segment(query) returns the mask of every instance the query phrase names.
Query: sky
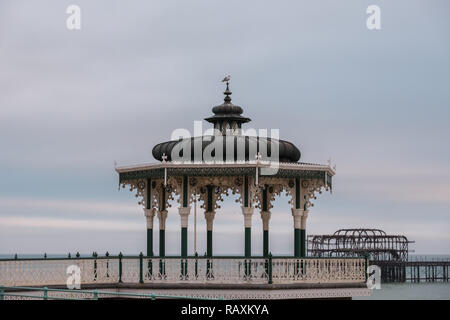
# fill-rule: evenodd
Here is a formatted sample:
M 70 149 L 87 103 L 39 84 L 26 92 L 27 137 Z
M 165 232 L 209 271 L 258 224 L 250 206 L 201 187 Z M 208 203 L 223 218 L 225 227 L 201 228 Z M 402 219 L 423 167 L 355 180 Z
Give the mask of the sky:
M 252 119 L 251 128 L 280 129 L 280 137 L 296 144 L 302 153 L 301 161 L 326 164 L 330 156 L 337 169 L 333 182 L 333 194 L 322 193 L 309 211 L 307 234 L 329 234 L 341 228 L 364 227 L 382 229 L 391 234 L 401 234 L 416 242 L 410 246 L 418 254 L 450 254 L 450 248 L 450 41 L 449 2 L 433 0 L 257 1 L 199 1 L 38 0 L 0 0 L 0 254 L 99 252 L 134 254 L 146 250 L 146 225 L 143 211 L 133 193 L 118 189 L 118 176 L 113 165 L 154 162 L 151 151 L 154 144 L 169 140 L 173 129 L 186 128 L 192 132 L 195 121 L 212 115 L 211 108 L 223 101 L 221 78 L 230 73 L 233 102 L 243 107 L 244 115 Z M 227 200 L 217 213 L 214 223 L 214 252 L 218 254 L 244 254 L 244 221 L 239 204 Z M 273 254 L 293 254 L 293 223 L 287 197 L 283 196 L 275 201 L 270 224 L 270 249 Z M 180 219 L 174 202 L 167 221 L 166 254 L 180 254 Z M 262 225 L 259 213 L 253 215 L 252 254 L 262 254 Z M 369 30 L 366 25 L 368 6 L 376 4 L 381 9 L 381 30 Z M 68 30 L 66 8 L 74 4 L 81 8 L 81 30 Z M 198 253 L 206 252 L 206 225 L 200 208 L 197 213 Z M 189 253 L 193 252 L 193 213 L 189 220 Z M 158 239 L 155 235 L 154 246 L 158 249 Z

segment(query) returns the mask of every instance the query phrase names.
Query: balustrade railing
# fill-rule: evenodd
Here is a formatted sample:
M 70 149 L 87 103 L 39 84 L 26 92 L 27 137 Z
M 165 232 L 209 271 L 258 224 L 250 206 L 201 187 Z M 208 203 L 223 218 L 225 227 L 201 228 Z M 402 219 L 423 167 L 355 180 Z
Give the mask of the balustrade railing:
M 68 266 L 75 265 L 80 272 L 79 277 L 81 285 L 90 284 L 140 283 L 200 283 L 223 284 L 270 284 L 299 283 L 324 283 L 365 282 L 367 264 L 367 260 L 362 258 L 327 258 L 255 257 L 248 258 L 240 257 L 163 257 L 125 256 L 116 256 L 81 258 L 11 259 L 0 260 L 0 285 L 7 286 L 39 286 L 66 285 L 69 276 L 68 271 Z

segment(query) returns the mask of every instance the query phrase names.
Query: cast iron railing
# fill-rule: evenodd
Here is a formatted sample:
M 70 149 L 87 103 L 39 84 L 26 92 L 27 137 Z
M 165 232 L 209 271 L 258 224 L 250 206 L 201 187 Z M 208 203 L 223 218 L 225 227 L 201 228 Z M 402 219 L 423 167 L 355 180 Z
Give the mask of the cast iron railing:
M 142 283 L 200 283 L 223 284 L 273 284 L 296 283 L 362 283 L 366 281 L 367 259 L 361 258 L 321 258 L 265 257 L 194 257 L 146 257 L 142 255 L 136 256 L 107 256 L 101 257 L 96 255 L 92 257 L 29 259 L 0 259 L 0 285 L 7 286 L 39 286 L 66 285 L 69 276 L 68 271 L 68 266 L 75 265 L 79 271 L 81 285 L 88 284 Z

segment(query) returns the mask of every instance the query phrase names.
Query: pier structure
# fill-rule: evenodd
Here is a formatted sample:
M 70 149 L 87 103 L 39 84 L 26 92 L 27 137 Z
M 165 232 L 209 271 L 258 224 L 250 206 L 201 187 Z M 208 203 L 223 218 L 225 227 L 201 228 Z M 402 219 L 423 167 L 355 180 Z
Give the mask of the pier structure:
M 450 263 L 450 259 L 433 259 L 429 257 L 415 258 L 408 254 L 413 251 L 408 246 L 415 242 L 410 240 L 405 235 L 388 235 L 383 230 L 375 229 L 343 229 L 337 230 L 334 234 L 324 235 L 308 235 L 308 255 L 311 257 L 355 257 L 367 255 L 370 260 L 370 264 L 379 266 L 381 270 L 381 280 L 384 282 L 427 282 L 448 281 L 448 270 Z
M 338 230 L 331 235 L 308 235 L 308 252 L 310 256 L 319 257 L 340 257 L 361 256 L 365 254 L 370 255 L 371 261 L 406 261 L 408 258 L 409 248 L 409 244 L 414 243 L 402 235 L 388 235 L 383 230 L 377 229 L 368 229 L 361 228 L 357 229 L 342 229 Z
M 382 281 L 387 282 L 412 282 L 416 283 L 423 282 L 448 282 L 449 280 L 450 259 L 446 258 L 438 258 L 424 257 L 419 259 L 410 256 L 407 261 L 387 261 L 373 262 L 374 265 L 380 266 L 382 273 Z
M 404 235 L 389 235 L 381 229 L 357 228 L 355 229 L 341 229 L 329 235 L 308 235 L 308 254 L 312 257 L 342 257 L 361 256 L 368 255 L 371 264 L 379 266 L 381 270 L 381 280 L 384 282 L 401 282 L 405 281 L 407 271 L 404 263 L 408 260 L 409 245 L 413 241 L 409 241 Z

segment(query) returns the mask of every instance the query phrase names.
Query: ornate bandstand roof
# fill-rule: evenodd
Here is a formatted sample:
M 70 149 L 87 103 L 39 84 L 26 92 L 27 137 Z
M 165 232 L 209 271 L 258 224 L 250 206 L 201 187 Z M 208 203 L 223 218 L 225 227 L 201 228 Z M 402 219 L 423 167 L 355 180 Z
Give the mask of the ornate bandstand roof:
M 181 148 L 184 145 L 191 149 L 190 156 L 191 161 L 195 162 L 194 153 L 194 147 L 197 143 L 202 146 L 202 151 L 215 142 L 219 142 L 222 147 L 222 160 L 226 163 L 227 147 L 230 147 L 234 149 L 232 161 L 246 161 L 253 160 L 259 150 L 257 147 L 252 154 L 251 145 L 258 146 L 262 143 L 267 146 L 268 154 L 271 154 L 271 143 L 272 141 L 278 144 L 279 152 L 278 158 L 280 162 L 296 163 L 300 158 L 300 152 L 296 146 L 292 143 L 287 141 L 270 138 L 262 137 L 246 136 L 238 135 L 236 136 L 229 136 L 228 139 L 221 139 L 221 141 L 215 141 L 218 136 L 208 136 L 194 137 L 177 141 L 169 141 L 158 144 L 154 147 L 152 152 L 155 159 L 162 161 L 164 155 L 167 155 L 167 161 L 171 161 L 172 152 L 177 146 Z M 237 151 L 239 145 L 245 146 L 245 153 L 239 155 Z M 261 159 L 265 159 L 263 155 Z M 180 157 L 183 156 L 181 152 Z M 229 142 L 232 146 L 228 145 Z
M 300 162 L 301 151 L 291 142 L 274 138 L 243 135 L 242 124 L 250 122 L 250 118 L 242 116 L 243 108 L 232 103 L 228 81 L 226 86 L 224 102 L 212 108 L 213 116 L 204 119 L 213 124 L 214 135 L 207 135 L 163 142 L 155 145 L 152 151 L 153 157 L 160 162 L 122 166 L 115 169 L 120 175 L 120 184 L 130 180 L 152 178 L 162 178 L 166 175 L 173 176 L 187 175 L 192 176 L 240 176 L 244 175 L 255 176 L 256 168 L 272 168 L 275 162 L 278 169 L 271 177 L 276 178 L 292 178 L 319 179 L 325 182 L 326 186 L 331 188 L 335 171 L 329 163 L 325 165 Z M 216 158 L 212 161 L 194 156 L 196 146 L 201 146 L 201 155 L 209 149 L 213 149 L 211 155 Z M 273 154 L 273 146 L 277 146 L 278 154 Z M 228 157 L 229 150 L 233 148 L 232 157 Z M 217 154 L 219 149 L 223 155 Z M 174 155 L 179 159 L 173 159 Z

